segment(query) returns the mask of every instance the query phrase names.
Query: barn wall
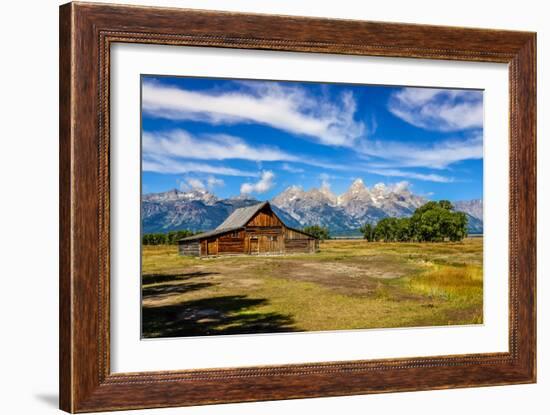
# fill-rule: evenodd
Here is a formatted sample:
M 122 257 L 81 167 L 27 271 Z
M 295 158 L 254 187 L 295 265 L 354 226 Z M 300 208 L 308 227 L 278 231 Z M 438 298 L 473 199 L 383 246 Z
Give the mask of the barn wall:
M 296 231 L 291 229 L 285 228 L 285 239 L 293 239 L 291 240 L 298 239 L 305 239 L 309 240 L 310 239 L 314 239 L 312 237 L 301 232 Z
M 269 208 L 261 211 L 252 218 L 246 225 L 246 233 L 244 237 L 244 245 L 243 249 L 245 254 L 275 254 L 284 252 L 284 247 L 283 224 Z
M 281 228 L 275 230 L 271 229 L 264 231 L 260 229 L 247 230 L 246 236 L 244 240 L 244 252 L 248 254 L 283 253 L 284 249 L 284 239 Z
M 244 239 L 245 231 L 238 231 L 218 236 L 218 254 L 240 254 L 244 253 L 244 246 L 245 248 Z
M 316 252 L 316 239 L 285 239 L 284 244 L 285 242 L 285 252 L 290 253 L 305 253 Z
M 183 242 L 179 242 L 178 247 L 179 254 L 185 256 L 200 256 L 200 245 L 199 241 L 181 241 Z
M 209 238 L 206 240 L 207 244 L 207 250 L 205 254 L 208 255 L 217 255 L 218 253 L 218 241 L 217 237 L 211 237 L 213 238 Z

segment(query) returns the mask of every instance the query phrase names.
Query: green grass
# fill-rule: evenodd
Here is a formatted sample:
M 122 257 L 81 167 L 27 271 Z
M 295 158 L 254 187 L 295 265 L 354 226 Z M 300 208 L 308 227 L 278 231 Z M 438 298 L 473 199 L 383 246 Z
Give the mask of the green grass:
M 370 243 L 363 241 L 324 241 L 318 254 L 259 257 L 242 256 L 201 259 L 179 256 L 175 246 L 144 246 L 143 251 L 143 333 L 145 337 L 161 337 L 224 334 L 328 330 L 368 328 L 471 324 L 482 323 L 483 280 L 482 275 L 482 238 L 472 238 L 459 243 Z

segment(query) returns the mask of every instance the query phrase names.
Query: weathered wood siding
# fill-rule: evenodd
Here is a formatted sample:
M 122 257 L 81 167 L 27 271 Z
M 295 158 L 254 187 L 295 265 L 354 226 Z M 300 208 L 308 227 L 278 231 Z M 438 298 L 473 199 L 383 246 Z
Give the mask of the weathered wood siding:
M 284 253 L 284 240 L 282 232 L 272 232 L 262 233 L 258 231 L 248 233 L 248 231 L 244 241 L 244 252 L 248 254 Z
M 281 221 L 276 217 L 270 209 L 263 209 L 246 224 L 247 227 L 282 227 L 283 225 Z
M 293 240 L 296 239 L 314 239 L 314 238 L 301 232 L 296 231 L 288 228 L 285 228 L 285 239 Z
M 243 249 L 246 254 L 276 254 L 284 252 L 284 225 L 269 208 L 265 208 L 257 214 L 246 224 Z
M 217 237 L 207 238 L 207 248 L 206 255 L 217 255 L 218 253 L 218 239 Z
M 218 237 L 218 254 L 241 254 L 245 253 L 244 247 L 245 247 L 244 241 L 244 237 L 245 233 L 241 230 L 225 234 Z
M 307 253 L 318 252 L 319 248 L 319 241 L 312 237 L 301 232 L 290 229 L 285 227 L 284 238 L 284 248 L 285 252 L 290 253 L 297 253 L 302 252 Z
M 194 241 L 185 241 L 179 242 L 178 246 L 179 254 L 185 256 L 200 256 L 200 244 L 198 240 Z
M 318 251 L 318 245 L 316 239 L 285 239 L 285 253 L 312 253 Z

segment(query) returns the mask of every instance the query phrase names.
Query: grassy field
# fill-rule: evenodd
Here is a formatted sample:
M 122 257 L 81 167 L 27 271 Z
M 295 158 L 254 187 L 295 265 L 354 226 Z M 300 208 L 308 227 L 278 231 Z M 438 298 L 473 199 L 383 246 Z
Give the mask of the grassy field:
M 329 240 L 321 243 L 321 252 L 316 254 L 260 257 L 241 256 L 202 259 L 178 256 L 177 246 L 143 246 L 142 306 L 143 336 L 147 338 L 206 335 L 328 330 L 470 324 L 482 323 L 483 280 L 482 273 L 482 238 L 470 238 L 460 243 L 370 243 L 360 240 Z

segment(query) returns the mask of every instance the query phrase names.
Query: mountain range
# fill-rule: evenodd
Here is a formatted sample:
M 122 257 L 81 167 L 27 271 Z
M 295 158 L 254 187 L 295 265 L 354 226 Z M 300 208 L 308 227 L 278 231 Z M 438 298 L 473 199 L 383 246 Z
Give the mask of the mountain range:
M 428 201 L 425 197 L 413 194 L 405 184 L 387 185 L 380 183 L 368 188 L 361 179 L 356 179 L 345 193 L 336 196 L 326 185 L 306 191 L 297 186 L 291 186 L 273 198 L 270 202 L 276 214 L 290 227 L 300 228 L 310 225 L 320 225 L 328 227 L 333 236 L 346 236 L 359 235 L 359 227 L 365 223 L 375 224 L 381 219 L 388 216 L 401 217 L 411 216 L 415 209 Z M 185 191 L 175 189 L 166 192 L 146 194 L 142 196 L 142 229 L 144 233 L 164 232 L 183 229 L 206 231 L 215 228 L 234 210 L 240 207 L 248 206 L 261 202 L 244 194 L 236 197 L 221 199 L 205 189 L 197 189 Z M 469 233 L 483 233 L 483 207 L 482 200 L 473 200 L 453 202 L 455 210 L 465 212 L 468 218 Z

